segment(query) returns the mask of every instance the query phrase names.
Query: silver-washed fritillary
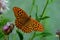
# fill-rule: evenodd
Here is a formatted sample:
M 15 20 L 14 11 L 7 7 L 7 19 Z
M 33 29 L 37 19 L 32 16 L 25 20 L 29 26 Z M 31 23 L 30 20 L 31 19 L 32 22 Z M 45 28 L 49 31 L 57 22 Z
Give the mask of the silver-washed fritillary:
M 15 23 L 16 27 L 17 27 L 23 31 L 23 32 L 28 33 L 34 31 L 38 31 L 42 32 L 44 29 L 42 25 L 43 24 L 41 24 L 37 21 L 32 18 L 26 14 L 26 12 L 20 8 L 16 7 L 14 7 L 13 10 L 16 18 Z

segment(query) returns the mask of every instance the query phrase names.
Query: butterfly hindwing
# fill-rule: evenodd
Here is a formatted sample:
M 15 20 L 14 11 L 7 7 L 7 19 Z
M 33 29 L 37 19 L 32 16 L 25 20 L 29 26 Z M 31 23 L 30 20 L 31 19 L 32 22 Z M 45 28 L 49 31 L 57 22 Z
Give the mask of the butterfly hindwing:
M 41 24 L 37 21 L 31 18 L 30 19 L 25 25 L 26 26 L 29 28 L 29 27 L 32 28 L 33 31 L 38 31 L 42 32 L 44 29 L 42 25 L 43 24 Z
M 33 26 L 32 24 L 33 28 L 34 31 L 38 31 L 42 32 L 44 29 L 42 25 L 42 24 L 37 21 L 33 19 L 32 20 Z

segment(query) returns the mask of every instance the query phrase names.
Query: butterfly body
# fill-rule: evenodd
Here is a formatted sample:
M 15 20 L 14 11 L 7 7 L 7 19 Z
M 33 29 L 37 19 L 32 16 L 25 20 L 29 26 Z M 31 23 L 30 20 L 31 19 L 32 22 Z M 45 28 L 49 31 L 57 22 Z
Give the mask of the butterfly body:
M 32 18 L 26 14 L 27 13 L 20 8 L 16 7 L 13 8 L 16 19 L 15 22 L 16 27 L 17 27 L 23 31 L 24 32 L 28 33 L 34 31 L 43 31 L 44 29 L 42 25 L 37 21 Z

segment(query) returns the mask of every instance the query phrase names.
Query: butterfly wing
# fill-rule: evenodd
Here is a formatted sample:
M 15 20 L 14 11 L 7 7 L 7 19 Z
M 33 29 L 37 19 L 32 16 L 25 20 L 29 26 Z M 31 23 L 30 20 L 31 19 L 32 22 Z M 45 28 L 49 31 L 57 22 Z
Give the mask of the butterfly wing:
M 43 32 L 44 29 L 42 24 L 35 20 L 31 18 L 32 26 L 34 31 L 38 31 Z
M 25 20 L 29 18 L 25 11 L 24 12 L 21 8 L 15 7 L 13 9 L 15 17 L 22 20 Z
M 20 8 L 14 7 L 13 10 L 16 18 L 15 22 L 16 26 L 17 27 L 23 31 L 27 33 L 34 31 L 32 30 L 39 31 L 43 31 L 43 27 L 40 23 L 28 16 L 25 12 L 26 11 L 24 11 Z

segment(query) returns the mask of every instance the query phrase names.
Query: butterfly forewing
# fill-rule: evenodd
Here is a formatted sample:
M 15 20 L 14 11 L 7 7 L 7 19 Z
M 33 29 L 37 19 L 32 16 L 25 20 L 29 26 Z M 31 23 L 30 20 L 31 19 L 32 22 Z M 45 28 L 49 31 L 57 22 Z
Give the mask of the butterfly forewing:
M 14 7 L 13 10 L 16 18 L 19 18 L 25 20 L 23 19 L 28 19 L 28 16 L 25 11 L 24 11 L 20 8 Z

